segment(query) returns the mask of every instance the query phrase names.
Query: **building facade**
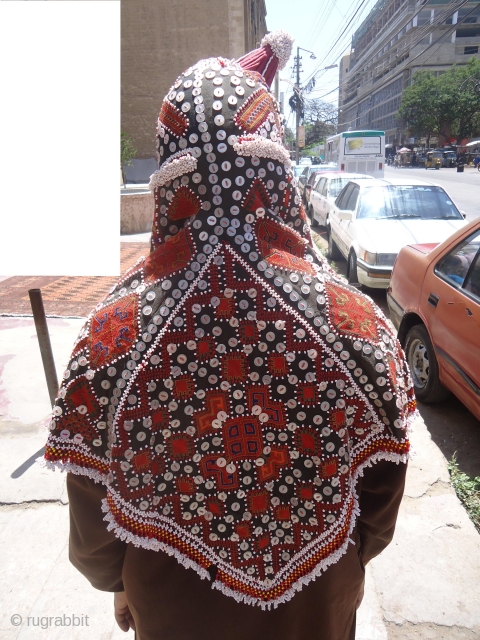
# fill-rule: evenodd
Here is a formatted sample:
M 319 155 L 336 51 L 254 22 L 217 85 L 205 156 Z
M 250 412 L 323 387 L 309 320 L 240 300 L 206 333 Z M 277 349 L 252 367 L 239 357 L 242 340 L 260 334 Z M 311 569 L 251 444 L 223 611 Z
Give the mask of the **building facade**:
M 411 84 L 413 75 L 420 69 L 428 69 L 438 75 L 451 68 L 453 64 L 466 64 L 471 56 L 479 56 L 480 38 L 480 9 L 476 0 L 379 0 L 353 37 L 350 58 L 344 69 L 340 68 L 339 115 L 339 131 L 366 129 L 385 130 L 387 143 L 397 145 L 415 142 L 408 137 L 405 125 L 396 116 L 401 103 L 403 91 Z
M 155 126 L 162 100 L 179 74 L 200 59 L 215 56 L 238 58 L 248 51 L 257 47 L 266 32 L 266 13 L 265 0 L 122 0 L 121 59 L 122 63 L 121 88 L 121 130 L 131 137 L 137 150 L 137 159 L 152 159 L 155 155 Z

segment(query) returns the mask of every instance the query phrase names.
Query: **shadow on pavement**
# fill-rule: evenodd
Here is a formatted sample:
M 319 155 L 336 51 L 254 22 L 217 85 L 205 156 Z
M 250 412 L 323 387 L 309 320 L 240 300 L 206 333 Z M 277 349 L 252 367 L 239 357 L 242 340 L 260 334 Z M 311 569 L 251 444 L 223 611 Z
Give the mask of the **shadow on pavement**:
M 480 476 L 480 423 L 456 397 L 452 395 L 442 403 L 428 405 L 419 403 L 418 409 L 431 435 L 432 439 L 440 449 L 445 457 L 449 462 L 455 453 L 461 471 L 472 477 Z

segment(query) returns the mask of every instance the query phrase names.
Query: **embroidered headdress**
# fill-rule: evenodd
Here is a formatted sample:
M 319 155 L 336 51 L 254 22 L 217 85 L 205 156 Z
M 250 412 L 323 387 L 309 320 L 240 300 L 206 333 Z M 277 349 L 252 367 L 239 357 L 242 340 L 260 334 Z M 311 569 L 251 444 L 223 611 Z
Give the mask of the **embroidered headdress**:
M 161 106 L 157 131 L 159 169 L 152 177 L 155 205 L 151 253 L 128 272 L 89 316 L 76 344 L 55 405 L 45 457 L 47 465 L 86 475 L 106 485 L 105 520 L 118 537 L 136 545 L 174 555 L 180 563 L 209 579 L 211 564 L 218 568 L 212 586 L 242 602 L 268 607 L 286 601 L 345 553 L 358 511 L 356 482 L 364 467 L 382 459 L 405 462 L 409 451 L 406 429 L 415 407 L 412 386 L 399 344 L 381 311 L 365 296 L 332 271 L 311 242 L 310 232 L 283 140 L 282 115 L 266 84 L 279 61 L 270 58 L 286 53 L 286 35 L 268 35 L 262 49 L 237 62 L 220 58 L 199 61 L 176 80 Z

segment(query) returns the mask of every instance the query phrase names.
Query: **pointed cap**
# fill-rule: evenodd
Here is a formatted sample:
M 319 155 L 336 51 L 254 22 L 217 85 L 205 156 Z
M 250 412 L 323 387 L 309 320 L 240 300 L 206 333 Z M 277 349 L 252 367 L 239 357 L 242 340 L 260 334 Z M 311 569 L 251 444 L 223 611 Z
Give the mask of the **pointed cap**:
M 261 42 L 261 47 L 248 53 L 237 61 L 245 70 L 254 71 L 262 75 L 268 85 L 270 87 L 278 69 L 283 69 L 286 65 L 291 54 L 293 39 L 288 33 L 282 30 L 277 30 L 266 35 Z

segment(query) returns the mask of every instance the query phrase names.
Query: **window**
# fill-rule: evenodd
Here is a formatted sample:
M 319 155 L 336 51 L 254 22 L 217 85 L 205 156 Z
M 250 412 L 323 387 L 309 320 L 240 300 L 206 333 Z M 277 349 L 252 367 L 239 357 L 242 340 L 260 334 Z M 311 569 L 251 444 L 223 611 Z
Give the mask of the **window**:
M 473 235 L 468 238 L 455 247 L 452 251 L 439 261 L 435 268 L 435 273 L 444 280 L 451 284 L 456 288 L 462 288 L 476 297 L 480 299 L 480 231 L 476 231 Z
M 352 187 L 349 194 L 348 200 L 346 200 L 346 204 L 343 209 L 350 211 L 354 211 L 356 207 L 357 202 L 359 193 L 359 189 L 358 185 L 352 184 L 351 187 Z
M 409 218 L 432 219 L 462 219 L 461 214 L 445 192 L 441 187 L 429 186 L 390 185 L 381 187 L 377 186 L 367 187 L 362 194 L 360 207 L 357 216 L 359 218 L 386 218 L 405 219 Z
M 322 186 L 322 188 L 321 195 L 325 197 L 327 196 L 328 186 L 328 180 L 326 177 L 325 180 Z
M 465 47 L 464 48 L 464 55 L 466 55 L 477 54 L 479 51 L 479 46 L 467 46 Z
M 321 193 L 322 191 L 323 186 L 326 180 L 326 178 L 320 178 L 316 184 L 315 189 L 316 192 Z
M 341 210 L 345 209 L 345 206 L 344 206 L 347 202 L 351 192 L 351 189 L 355 186 L 349 183 L 342 191 L 335 202 L 336 206 Z

